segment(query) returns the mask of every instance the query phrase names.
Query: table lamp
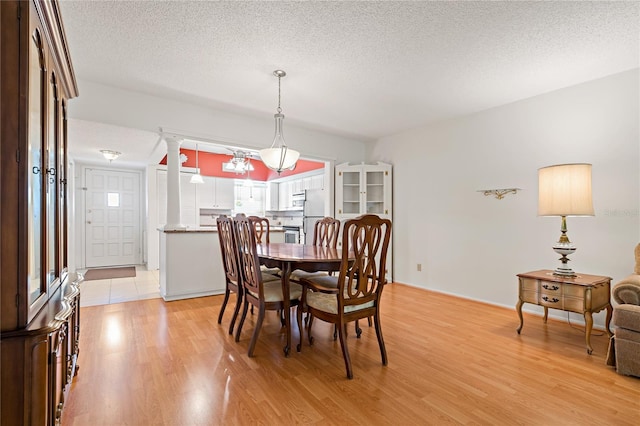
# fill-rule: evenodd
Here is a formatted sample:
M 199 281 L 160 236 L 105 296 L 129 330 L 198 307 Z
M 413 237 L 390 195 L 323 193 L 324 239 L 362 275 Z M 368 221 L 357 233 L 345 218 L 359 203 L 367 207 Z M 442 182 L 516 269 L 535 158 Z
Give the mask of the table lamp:
M 568 265 L 569 260 L 567 256 L 575 252 L 576 248 L 570 241 L 567 235 L 566 216 L 593 216 L 594 212 L 592 200 L 591 171 L 591 164 L 565 164 L 543 167 L 538 170 L 539 186 L 538 216 L 558 216 L 562 217 L 561 228 L 561 235 L 558 242 L 552 246 L 553 250 L 562 256 L 559 260 L 562 264 L 554 271 L 555 275 L 570 277 L 577 276 Z

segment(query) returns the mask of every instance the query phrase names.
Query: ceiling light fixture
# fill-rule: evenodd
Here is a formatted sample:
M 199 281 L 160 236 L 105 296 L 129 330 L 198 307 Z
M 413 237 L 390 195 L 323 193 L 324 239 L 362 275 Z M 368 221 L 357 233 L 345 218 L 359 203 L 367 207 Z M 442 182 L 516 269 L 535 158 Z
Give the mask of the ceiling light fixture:
M 100 150 L 105 159 L 109 160 L 109 162 L 111 162 L 116 159 L 121 155 L 121 152 L 110 150 Z
M 199 163 L 199 155 L 198 144 L 196 144 L 196 173 L 191 177 L 190 182 L 190 183 L 199 184 L 203 184 L 204 182 L 202 175 L 200 174 Z
M 253 171 L 254 169 L 249 160 L 251 158 L 247 152 L 239 151 L 234 151 L 233 156 L 230 161 L 222 163 L 222 167 L 223 171 L 229 172 L 233 172 L 237 174 L 243 174 L 247 171 Z
M 268 148 L 260 151 L 260 156 L 265 165 L 279 174 L 286 169 L 294 169 L 299 156 L 299 152 L 288 148 L 284 139 L 282 127 L 282 123 L 284 116 L 281 112 L 281 78 L 286 76 L 286 72 L 282 70 L 275 70 L 272 74 L 278 78 L 278 103 L 277 112 L 274 116 L 275 120 L 275 136 L 272 145 Z

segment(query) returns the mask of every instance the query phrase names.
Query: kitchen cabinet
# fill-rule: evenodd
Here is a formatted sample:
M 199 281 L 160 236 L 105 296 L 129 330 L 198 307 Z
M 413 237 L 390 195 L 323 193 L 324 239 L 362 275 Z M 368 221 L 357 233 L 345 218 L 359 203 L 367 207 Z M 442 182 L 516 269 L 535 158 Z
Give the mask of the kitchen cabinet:
M 299 198 L 300 194 L 303 194 L 305 190 L 318 189 L 324 189 L 324 176 L 320 174 L 318 175 L 308 176 L 303 178 L 293 179 L 286 181 L 282 181 L 276 184 L 274 183 L 269 183 L 272 185 L 277 185 L 278 189 L 277 193 L 278 201 L 277 208 L 272 208 L 276 204 L 267 205 L 267 210 L 302 210 L 301 205 L 296 205 L 295 198 Z
M 286 181 L 279 184 L 279 210 L 290 210 L 293 204 L 292 199 L 292 185 L 291 181 Z
M 266 194 L 265 211 L 274 211 L 279 210 L 279 184 L 274 182 L 267 182 Z
M 199 208 L 232 210 L 234 206 L 234 179 L 218 178 L 203 176 L 204 183 L 199 185 L 193 184 L 196 186 L 198 202 L 197 203 Z
M 73 176 L 68 175 L 67 136 L 67 102 L 78 95 L 78 91 L 58 3 L 54 0 L 10 1 L 0 1 L 0 62 L 3 68 L 0 83 L 0 169 L 2 173 L 0 188 L 2 247 L 0 258 L 2 269 L 0 276 L 0 425 L 51 425 L 58 424 L 75 375 L 78 356 L 80 283 L 83 276 L 68 271 L 68 191 L 73 189 Z
M 311 176 L 310 181 L 310 188 L 307 189 L 324 189 L 324 175 L 320 174 L 321 175 L 317 175 Z
M 181 202 L 181 223 L 186 226 L 193 227 L 198 227 L 199 221 L 200 209 L 209 209 L 232 210 L 234 201 L 234 179 L 203 177 L 204 184 L 195 184 L 190 182 L 192 174 L 188 173 L 180 173 L 180 180 Z M 167 198 L 167 174 L 166 170 L 157 170 L 158 204 L 158 224 L 162 226 L 166 224 Z
M 392 165 L 377 162 L 377 164 L 365 164 L 351 165 L 346 163 L 335 166 L 335 217 L 343 223 L 346 221 L 364 214 L 375 214 L 381 217 L 392 220 Z M 386 270 L 386 277 L 388 282 L 392 282 L 392 275 L 393 257 L 392 242 L 390 242 L 387 255 Z

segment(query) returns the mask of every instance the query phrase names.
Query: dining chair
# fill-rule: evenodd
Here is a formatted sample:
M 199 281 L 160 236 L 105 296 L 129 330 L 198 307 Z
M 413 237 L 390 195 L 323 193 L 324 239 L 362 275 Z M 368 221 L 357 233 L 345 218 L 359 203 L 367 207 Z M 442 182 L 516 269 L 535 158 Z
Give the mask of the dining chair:
M 316 221 L 314 226 L 313 243 L 314 246 L 326 247 L 336 249 L 340 230 L 340 221 L 331 217 L 325 217 Z M 290 279 L 298 282 L 303 278 L 310 278 L 328 275 L 328 273 L 323 271 L 313 272 L 308 272 L 301 270 L 296 270 L 291 273 Z
M 282 284 L 280 278 L 274 276 L 274 281 L 264 281 L 264 275 L 260 273 L 260 265 L 256 245 L 255 227 L 244 214 L 237 214 L 234 221 L 236 237 L 239 254 L 239 261 L 244 292 L 243 312 L 236 333 L 235 341 L 239 341 L 243 325 L 248 311 L 249 305 L 254 306 L 258 309 L 258 315 L 248 351 L 248 355 L 252 358 L 266 310 L 280 311 L 284 309 Z M 303 287 L 296 283 L 290 283 L 289 300 L 291 307 L 298 306 Z
M 229 334 L 233 334 L 233 329 L 242 303 L 243 295 L 243 291 L 238 260 L 238 252 L 234 229 L 233 219 L 224 215 L 220 215 L 216 220 L 218 234 L 221 250 L 226 283 L 225 288 L 225 294 L 218 318 L 218 324 L 221 324 L 224 312 L 231 292 L 236 293 L 237 297 L 236 304 L 229 328 Z
M 315 318 L 337 325 L 347 376 L 349 380 L 353 378 L 352 368 L 346 338 L 346 325 L 350 322 L 372 317 L 374 323 L 383 365 L 387 365 L 387 356 L 380 323 L 380 302 L 385 282 L 385 269 L 387 252 L 391 233 L 391 221 L 375 215 L 365 215 L 349 220 L 345 223 L 342 235 L 342 247 L 350 247 L 350 250 L 343 249 L 339 275 L 302 279 L 304 287 L 300 304 L 297 311 L 297 320 L 300 331 L 300 341 L 296 350 L 301 351 L 303 334 L 302 321 L 302 312 L 307 311 L 310 315 L 308 330 L 309 345 L 313 344 L 312 327 Z
M 252 216 L 247 217 L 254 229 L 257 244 L 267 243 L 268 245 L 270 242 L 270 222 L 267 217 Z M 279 268 L 269 268 L 263 265 L 261 267 L 261 272 L 268 273 L 274 275 L 279 276 L 281 272 Z
M 248 219 L 254 228 L 256 240 L 258 244 L 265 243 L 270 243 L 270 223 L 267 217 L 249 216 Z

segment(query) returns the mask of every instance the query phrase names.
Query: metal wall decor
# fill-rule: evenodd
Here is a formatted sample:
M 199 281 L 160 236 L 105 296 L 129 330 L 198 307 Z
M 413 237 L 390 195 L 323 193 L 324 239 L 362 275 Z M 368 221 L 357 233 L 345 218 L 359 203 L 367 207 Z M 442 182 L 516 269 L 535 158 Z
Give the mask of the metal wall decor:
M 505 188 L 501 189 L 488 189 L 478 190 L 478 192 L 482 192 L 485 196 L 494 195 L 496 199 L 503 199 L 505 195 L 510 194 L 517 194 L 517 191 L 522 190 L 519 188 Z

